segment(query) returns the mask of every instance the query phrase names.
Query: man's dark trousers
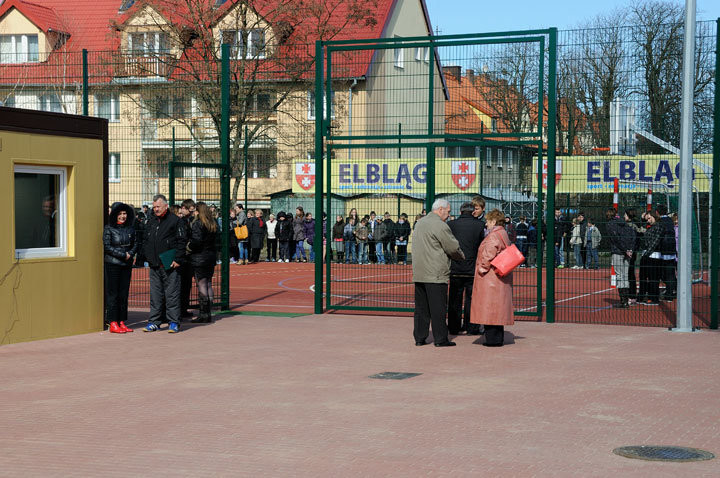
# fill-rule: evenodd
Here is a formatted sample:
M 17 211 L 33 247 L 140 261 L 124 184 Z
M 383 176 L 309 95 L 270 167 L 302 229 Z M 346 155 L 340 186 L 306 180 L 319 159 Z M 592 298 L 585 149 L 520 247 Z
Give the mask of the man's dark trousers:
M 446 323 L 446 319 L 448 286 L 444 283 L 427 283 L 415 282 L 414 336 L 416 342 L 424 342 L 427 338 L 429 334 L 429 328 L 432 322 L 432 328 L 435 345 L 441 343 L 448 341 L 448 331 Z
M 189 308 L 190 304 L 190 296 L 192 289 L 193 272 L 191 264 L 187 263 L 181 265 L 179 269 L 181 278 L 181 315 L 187 312 Z
M 471 300 L 474 281 L 474 277 L 470 276 L 451 276 L 450 281 L 448 306 L 448 330 L 450 334 L 457 335 L 461 330 L 465 330 L 471 333 L 480 333 L 480 325 L 470 323 L 470 318 Z M 464 294 L 464 314 L 463 311 L 463 292 Z
M 149 275 L 150 279 L 150 314 L 148 322 L 157 326 L 161 325 L 163 318 L 163 305 L 164 305 L 167 321 L 179 323 L 181 311 L 180 308 L 180 297 L 181 281 L 180 272 L 176 269 L 171 269 L 167 271 L 161 267 L 155 268 L 151 267 Z

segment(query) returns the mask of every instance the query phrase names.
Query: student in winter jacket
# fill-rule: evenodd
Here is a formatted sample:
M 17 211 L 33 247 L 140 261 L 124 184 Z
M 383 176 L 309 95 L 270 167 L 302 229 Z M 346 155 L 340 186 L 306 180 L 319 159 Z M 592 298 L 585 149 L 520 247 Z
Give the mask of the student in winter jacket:
M 609 208 L 606 213 L 608 221 L 607 228 L 611 249 L 611 264 L 614 269 L 616 276 L 616 285 L 620 299 L 619 303 L 613 305 L 613 307 L 620 308 L 629 308 L 630 284 L 628 275 L 629 271 L 629 261 L 633 257 L 636 239 L 636 234 L 634 229 L 628 224 L 629 216 L 626 211 L 623 219 L 618 216 L 614 208 Z
M 350 263 L 354 264 L 357 263 L 357 258 L 356 251 L 357 253 L 355 234 L 354 236 L 355 224 L 355 219 L 353 216 L 349 216 L 347 222 L 344 227 L 343 232 L 344 247 L 346 251 L 345 258 L 345 263 Z
M 638 299 L 639 304 L 650 306 L 658 306 L 660 301 L 659 284 L 661 279 L 662 267 L 662 255 L 660 251 L 662 237 L 664 232 L 658 216 L 656 212 L 645 213 L 645 218 L 649 226 L 643 237 L 641 246 L 640 265 L 641 272 L 640 277 L 640 288 L 641 294 Z
M 267 256 L 266 260 L 270 262 L 275 262 L 277 258 L 277 248 L 278 240 L 276 234 L 277 221 L 274 214 L 270 214 L 266 222 L 267 240 Z
M 387 229 L 381 217 L 376 217 L 374 224 L 374 230 L 373 239 L 375 250 L 376 260 L 378 264 L 385 264 L 386 262 L 384 254 L 384 242 L 388 234 Z
M 309 258 L 310 262 L 314 262 L 315 255 L 314 252 L 315 226 L 315 221 L 312 217 L 312 215 L 309 211 L 305 216 L 305 218 L 302 224 L 304 231 L 305 241 L 309 247 Z
M 345 222 L 342 215 L 337 215 L 336 219 L 336 223 L 332 226 L 332 240 L 331 249 L 334 254 L 334 258 L 337 263 L 342 263 L 344 258 L 344 234 Z
M 134 332 L 126 326 L 129 291 L 131 279 L 133 260 L 140 246 L 140 238 L 135 231 L 135 214 L 133 208 L 125 204 L 119 202 L 112 205 L 108 222 L 103 231 L 105 286 L 105 322 L 111 333 L 119 333 Z
M 277 216 L 277 223 L 276 233 L 279 243 L 279 262 L 289 262 L 291 258 L 290 244 L 293 233 L 292 223 L 288 222 L 286 214 L 284 211 L 280 211 Z
M 407 262 L 407 251 L 408 243 L 411 232 L 411 230 L 407 214 L 402 213 L 399 218 L 394 231 L 395 243 L 397 247 L 397 263 L 404 266 Z
M 576 217 L 573 221 L 573 225 L 571 233 L 570 244 L 573 250 L 575 262 L 575 265 L 571 268 L 576 269 L 582 269 L 583 267 L 582 253 L 583 239 L 581 232 L 580 220 Z
M 210 211 L 209 207 L 203 202 L 198 202 L 196 206 L 196 216 L 191 226 L 190 240 L 188 244 L 189 256 L 189 262 L 192 264 L 199 297 L 199 315 L 191 322 L 202 323 L 211 323 L 211 312 L 214 295 L 212 284 L 212 280 L 217 259 L 216 244 L 216 239 L 219 228 Z
M 365 218 L 363 218 L 360 223 L 360 225 L 355 228 L 354 233 L 357 242 L 358 256 L 358 264 L 369 264 L 368 251 L 368 245 L 369 229 L 367 225 L 369 221 Z
M 586 238 L 585 242 L 586 246 L 586 268 L 591 269 L 589 268 L 598 269 L 599 267 L 599 258 L 598 251 L 602 236 L 599 230 L 595 225 L 592 219 L 588 218 L 587 223 Z
M 307 262 L 307 259 L 304 248 L 305 234 L 304 220 L 305 216 L 304 209 L 301 207 L 296 208 L 296 213 L 292 223 L 293 225 L 293 241 L 295 242 L 296 246 L 293 259 L 297 262 Z
M 255 263 L 259 262 L 260 255 L 263 245 L 267 228 L 264 220 L 263 219 L 263 214 L 261 209 L 256 209 L 254 217 L 248 217 L 248 230 L 250 242 L 250 263 Z
M 383 244 L 385 263 L 392 264 L 396 262 L 395 253 L 395 228 L 396 224 L 391 219 L 389 212 L 385 212 L 383 222 L 385 229 L 385 236 L 382 241 Z

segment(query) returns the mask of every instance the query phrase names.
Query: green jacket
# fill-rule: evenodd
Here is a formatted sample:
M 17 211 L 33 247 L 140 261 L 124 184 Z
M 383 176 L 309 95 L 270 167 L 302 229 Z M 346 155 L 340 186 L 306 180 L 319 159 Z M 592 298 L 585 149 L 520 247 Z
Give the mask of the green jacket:
M 450 273 L 450 259 L 457 260 L 464 260 L 464 255 L 459 244 L 448 226 L 436 213 L 432 212 L 417 222 L 413 235 L 412 250 L 413 282 L 434 283 L 448 283 Z

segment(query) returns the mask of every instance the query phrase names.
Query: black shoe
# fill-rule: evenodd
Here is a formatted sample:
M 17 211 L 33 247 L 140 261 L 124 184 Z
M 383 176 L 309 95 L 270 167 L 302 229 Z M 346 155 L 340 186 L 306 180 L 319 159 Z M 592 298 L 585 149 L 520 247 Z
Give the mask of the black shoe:
M 456 336 L 461 334 L 463 332 L 461 331 L 448 331 L 449 335 L 456 335 Z
M 193 317 L 193 314 L 190 312 L 186 310 L 181 313 L 181 318 L 189 318 Z
M 436 343 L 434 344 L 436 348 L 437 347 L 449 347 L 456 346 L 456 343 L 451 341 L 444 341 L 446 342 Z
M 501 343 L 493 343 L 495 344 L 482 343 L 483 346 L 488 347 L 501 347 L 505 344 Z
M 423 341 L 416 341 L 415 344 L 417 346 L 423 346 L 428 344 L 427 342 Z

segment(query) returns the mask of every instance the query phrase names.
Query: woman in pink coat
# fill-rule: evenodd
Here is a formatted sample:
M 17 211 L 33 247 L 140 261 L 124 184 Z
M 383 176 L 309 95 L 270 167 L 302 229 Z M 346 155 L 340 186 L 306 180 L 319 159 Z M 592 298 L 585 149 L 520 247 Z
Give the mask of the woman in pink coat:
M 487 233 L 478 250 L 473 289 L 470 319 L 471 323 L 484 325 L 485 333 L 485 341 L 483 345 L 491 347 L 501 347 L 504 343 L 504 326 L 514 324 L 512 297 L 512 272 L 504 277 L 498 276 L 490 263 L 510 243 L 507 233 L 504 228 L 504 215 L 499 209 L 495 209 L 486 214 L 486 221 Z

